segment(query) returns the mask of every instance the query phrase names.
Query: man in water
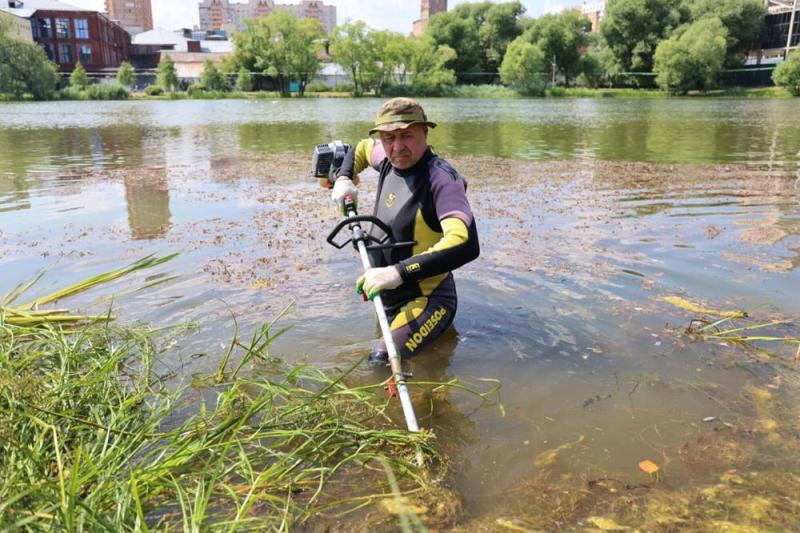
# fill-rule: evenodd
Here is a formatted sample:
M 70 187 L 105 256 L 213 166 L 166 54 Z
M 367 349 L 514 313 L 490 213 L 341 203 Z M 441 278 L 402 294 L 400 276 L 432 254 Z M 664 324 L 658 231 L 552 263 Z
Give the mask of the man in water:
M 379 172 L 378 191 L 373 214 L 390 227 L 396 241 L 415 241 L 414 246 L 372 251 L 370 257 L 373 267 L 357 280 L 357 291 L 366 293 L 370 299 L 380 292 L 389 319 L 393 337 L 399 353 L 405 359 L 416 355 L 451 325 L 457 308 L 457 294 L 452 271 L 478 257 L 480 253 L 476 225 L 466 194 L 467 183 L 445 160 L 435 155 L 428 144 L 428 130 L 437 125 L 428 120 L 419 102 L 408 98 L 392 98 L 380 107 L 370 135 L 378 133 L 379 139 L 366 138 L 347 154 L 333 186 L 332 200 L 342 208 L 345 196 L 357 197 L 358 174 L 370 165 Z M 369 360 L 374 364 L 385 364 L 389 358 L 384 341 L 380 340 L 374 344 Z M 373 227 L 369 233 L 380 240 L 384 235 L 380 228 Z

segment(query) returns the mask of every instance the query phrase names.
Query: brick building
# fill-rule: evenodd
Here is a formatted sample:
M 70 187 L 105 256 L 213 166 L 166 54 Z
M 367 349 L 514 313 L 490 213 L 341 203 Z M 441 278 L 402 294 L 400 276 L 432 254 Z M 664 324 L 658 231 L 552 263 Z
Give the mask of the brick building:
M 120 26 L 109 20 L 104 14 L 53 0 L 26 0 L 22 2 L 10 2 L 6 0 L 0 0 L 10 6 L 3 11 L 31 20 L 33 40 L 44 48 L 47 55 L 58 67 L 61 72 L 72 72 L 77 64 L 81 63 L 88 72 L 101 72 L 107 69 L 116 69 L 128 56 L 131 39 L 130 35 Z
M 580 10 L 580 13 L 587 17 L 591 24 L 591 32 L 595 32 L 599 31 L 599 25 L 604 18 L 607 1 L 605 0 L 600 1 L 584 2 Z
M 424 31 L 430 18 L 434 15 L 438 13 L 447 11 L 447 0 L 421 0 L 420 5 L 420 19 L 413 22 L 412 34 L 418 38 Z
M 151 0 L 105 0 L 106 10 L 109 18 L 113 21 L 117 22 L 132 35 L 148 31 L 153 29 L 153 22 Z

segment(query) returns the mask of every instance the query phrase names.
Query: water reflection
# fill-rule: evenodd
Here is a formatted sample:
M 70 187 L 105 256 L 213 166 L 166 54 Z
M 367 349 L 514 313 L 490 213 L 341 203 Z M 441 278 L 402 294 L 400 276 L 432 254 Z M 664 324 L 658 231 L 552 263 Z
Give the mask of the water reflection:
M 131 238 L 135 240 L 144 239 L 152 239 L 164 236 L 169 231 L 171 217 L 169 201 L 170 195 L 168 180 L 164 176 L 143 178 L 133 177 L 126 177 L 124 181 L 125 185 L 125 197 L 128 215 L 128 221 L 131 232 Z
M 24 209 L 29 209 L 31 206 L 28 190 L 29 186 L 27 180 L 20 177 L 0 176 L 0 212 L 12 211 Z
M 533 160 L 593 159 L 665 162 L 744 162 L 796 169 L 800 132 L 793 120 L 793 102 L 789 100 L 749 101 L 721 100 L 512 100 L 503 102 L 437 99 L 424 102 L 440 126 L 430 132 L 433 147 L 449 155 L 478 155 Z M 256 153 L 308 152 L 311 145 L 337 138 L 354 143 L 365 135 L 379 101 L 370 99 L 323 101 L 318 99 L 301 101 L 85 102 L 50 104 L 4 104 L 0 122 L 0 152 L 7 154 L 0 163 L 0 174 L 20 175 L 72 165 L 93 168 L 162 164 L 193 165 L 198 157 L 185 146 L 164 161 L 162 153 L 175 138 L 189 137 L 196 150 L 209 153 L 211 160 L 240 156 L 240 150 Z

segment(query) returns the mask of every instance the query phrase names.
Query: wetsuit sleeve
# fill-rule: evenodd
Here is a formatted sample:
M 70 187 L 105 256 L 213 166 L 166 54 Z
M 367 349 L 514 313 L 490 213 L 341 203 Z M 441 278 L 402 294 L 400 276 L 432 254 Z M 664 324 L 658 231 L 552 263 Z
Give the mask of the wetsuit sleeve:
M 368 138 L 360 141 L 354 150 L 350 150 L 345 156 L 343 163 L 337 174 L 337 178 L 341 176 L 347 176 L 351 178 L 359 174 L 368 167 L 372 167 L 377 170 L 380 163 L 385 157 L 383 152 L 382 145 L 373 139 Z
M 480 253 L 477 230 L 473 215 L 466 196 L 466 182 L 448 165 L 440 160 L 441 164 L 431 171 L 431 188 L 435 209 L 442 228 L 443 236 L 439 241 L 426 251 L 400 262 L 398 268 L 404 281 L 415 281 L 451 271 L 477 258 Z

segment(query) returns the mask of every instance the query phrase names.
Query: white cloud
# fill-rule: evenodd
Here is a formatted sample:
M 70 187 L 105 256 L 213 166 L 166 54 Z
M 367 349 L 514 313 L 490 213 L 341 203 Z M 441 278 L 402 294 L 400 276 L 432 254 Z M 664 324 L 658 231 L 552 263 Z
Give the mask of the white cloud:
M 545 0 L 544 5 L 542 9 L 543 14 L 557 14 L 565 10 L 568 6 L 564 4 L 560 3 L 554 3 L 550 0 Z

